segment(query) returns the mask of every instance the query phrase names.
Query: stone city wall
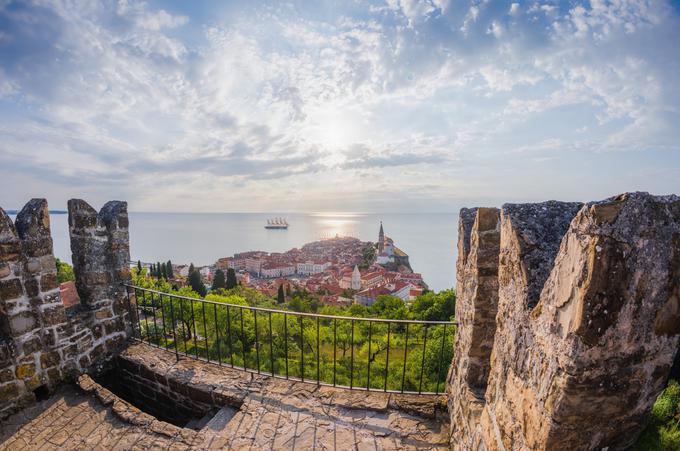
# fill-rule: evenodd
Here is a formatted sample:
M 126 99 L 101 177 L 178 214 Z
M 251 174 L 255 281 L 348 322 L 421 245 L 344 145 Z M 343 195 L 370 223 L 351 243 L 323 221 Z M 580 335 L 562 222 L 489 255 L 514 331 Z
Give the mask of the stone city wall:
M 520 450 L 553 450 L 628 449 L 640 434 L 656 397 L 664 387 L 677 351 L 680 331 L 680 198 L 676 196 L 654 196 L 644 193 L 630 193 L 603 201 L 585 204 L 554 202 L 535 204 L 504 204 L 499 215 L 491 209 L 463 210 L 460 216 L 457 317 L 460 322 L 448 388 L 453 449 Z
M 4 418 L 18 409 L 35 401 L 36 397 L 46 396 L 59 382 L 84 372 L 96 372 L 125 341 L 128 324 L 124 287 L 120 283 L 128 278 L 129 245 L 126 202 L 108 202 L 99 214 L 83 201 L 75 200 L 69 201 L 69 222 L 75 274 L 81 304 L 66 309 L 61 300 L 51 236 L 48 207 L 46 199 L 33 199 L 18 213 L 15 223 L 0 207 L 0 418 Z

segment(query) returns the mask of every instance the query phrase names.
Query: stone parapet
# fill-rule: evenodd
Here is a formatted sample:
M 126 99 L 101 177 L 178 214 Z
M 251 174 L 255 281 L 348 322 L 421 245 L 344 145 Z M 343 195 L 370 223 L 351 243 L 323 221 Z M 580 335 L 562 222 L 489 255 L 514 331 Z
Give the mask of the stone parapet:
M 51 235 L 48 206 L 46 199 L 33 199 L 18 213 L 15 223 L 0 207 L 0 419 L 53 390 L 62 380 L 84 372 L 95 372 L 125 341 L 128 326 L 125 290 L 121 283 L 129 276 L 129 253 L 126 204 L 122 202 L 109 202 L 100 213 L 89 217 L 74 207 L 75 226 L 71 226 L 77 286 L 84 288 L 81 295 L 85 303 L 66 310 L 61 300 Z M 85 212 L 92 208 L 82 201 L 70 201 L 69 208 L 73 204 Z M 93 226 L 86 226 L 89 219 Z
M 680 199 L 676 196 L 654 196 L 644 193 L 630 193 L 603 201 L 584 204 L 549 202 L 541 204 L 505 205 L 501 208 L 496 322 L 486 328 L 494 333 L 493 348 L 489 358 L 489 374 L 483 397 L 475 402 L 476 414 L 470 427 L 456 429 L 456 407 L 452 408 L 452 444 L 463 449 L 518 450 L 626 449 L 632 445 L 641 431 L 655 399 L 664 387 L 677 350 L 680 324 Z M 474 324 L 463 320 L 494 296 L 477 297 L 466 288 L 477 275 L 468 270 L 460 273 L 457 312 L 460 320 L 456 350 L 462 353 L 466 338 L 474 333 Z M 453 378 L 447 390 L 452 395 L 461 392 L 463 378 Z M 471 239 L 469 254 L 473 253 L 475 245 Z M 467 357 L 456 354 L 457 361 Z M 455 369 L 462 363 L 454 361 Z
M 456 318 L 458 323 L 454 353 L 456 357 L 450 370 L 447 387 L 449 396 L 448 405 L 451 416 L 452 433 L 457 436 L 465 436 L 471 440 L 455 443 L 457 449 L 469 449 L 473 444 L 473 439 L 483 404 L 483 398 L 489 371 L 489 359 L 493 343 L 498 302 L 498 258 L 500 246 L 500 219 L 499 210 L 494 208 L 462 209 L 459 218 L 459 241 L 458 245 Z

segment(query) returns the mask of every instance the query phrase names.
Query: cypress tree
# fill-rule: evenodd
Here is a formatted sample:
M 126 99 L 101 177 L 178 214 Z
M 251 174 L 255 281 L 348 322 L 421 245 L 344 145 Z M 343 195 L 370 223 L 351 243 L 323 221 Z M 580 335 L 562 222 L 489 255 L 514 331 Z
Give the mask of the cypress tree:
M 156 277 L 159 279 L 163 277 L 162 267 L 161 266 L 160 262 L 157 262 L 156 267 Z
M 201 275 L 198 271 L 194 270 L 189 275 L 188 281 L 192 289 L 202 297 L 203 297 L 207 294 L 207 290 L 201 279 Z
M 277 303 L 281 304 L 285 302 L 285 297 L 283 285 L 282 283 L 281 285 L 279 285 L 277 296 Z
M 161 263 L 161 271 L 163 278 L 167 280 L 168 278 L 167 266 L 166 263 Z
M 174 277 L 174 276 L 172 264 L 170 260 L 168 260 L 166 264 L 166 274 L 169 279 L 175 278 Z
M 195 271 L 195 268 L 192 262 L 189 267 L 188 274 L 190 274 Z
M 143 274 L 142 273 L 142 269 L 141 260 L 138 260 L 137 264 L 138 274 L 139 275 Z
M 223 271 L 219 269 L 216 272 L 214 277 L 212 286 L 212 290 L 222 289 L 226 288 L 226 284 L 225 275 Z
M 225 288 L 226 287 L 227 289 L 231 289 L 237 286 L 237 280 L 235 272 L 236 271 L 232 268 L 228 268 L 227 272 Z

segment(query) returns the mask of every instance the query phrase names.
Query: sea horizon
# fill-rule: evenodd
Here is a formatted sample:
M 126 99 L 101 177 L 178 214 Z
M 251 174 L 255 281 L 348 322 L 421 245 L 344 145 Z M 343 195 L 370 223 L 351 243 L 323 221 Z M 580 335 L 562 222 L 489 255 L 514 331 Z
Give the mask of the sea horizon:
M 363 241 L 376 241 L 381 220 L 386 234 L 394 239 L 396 245 L 408 254 L 413 271 L 421 274 L 431 290 L 438 291 L 454 287 L 458 213 L 384 213 L 328 212 L 297 213 L 289 212 L 230 212 L 226 213 L 146 212 L 130 211 L 130 254 L 133 261 L 153 262 L 170 260 L 175 264 L 213 265 L 219 258 L 231 256 L 235 253 L 256 250 L 271 252 L 281 252 L 300 247 L 307 243 L 336 236 L 352 236 Z M 71 264 L 70 242 L 68 235 L 68 214 L 50 214 L 55 256 Z M 284 217 L 290 223 L 289 230 L 268 230 L 264 228 L 266 221 L 274 217 Z M 17 215 L 10 215 L 14 221 Z

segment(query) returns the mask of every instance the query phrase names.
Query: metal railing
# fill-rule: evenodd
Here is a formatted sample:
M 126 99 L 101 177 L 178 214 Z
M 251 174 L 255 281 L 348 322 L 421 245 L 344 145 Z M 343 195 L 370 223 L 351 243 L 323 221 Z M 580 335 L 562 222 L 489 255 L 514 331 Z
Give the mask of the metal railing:
M 452 358 L 455 323 L 448 321 L 423 321 L 326 315 L 231 304 L 186 297 L 126 284 L 134 339 L 174 353 L 177 359 L 181 355 L 254 373 L 336 387 L 398 393 L 423 394 L 441 394 Z

